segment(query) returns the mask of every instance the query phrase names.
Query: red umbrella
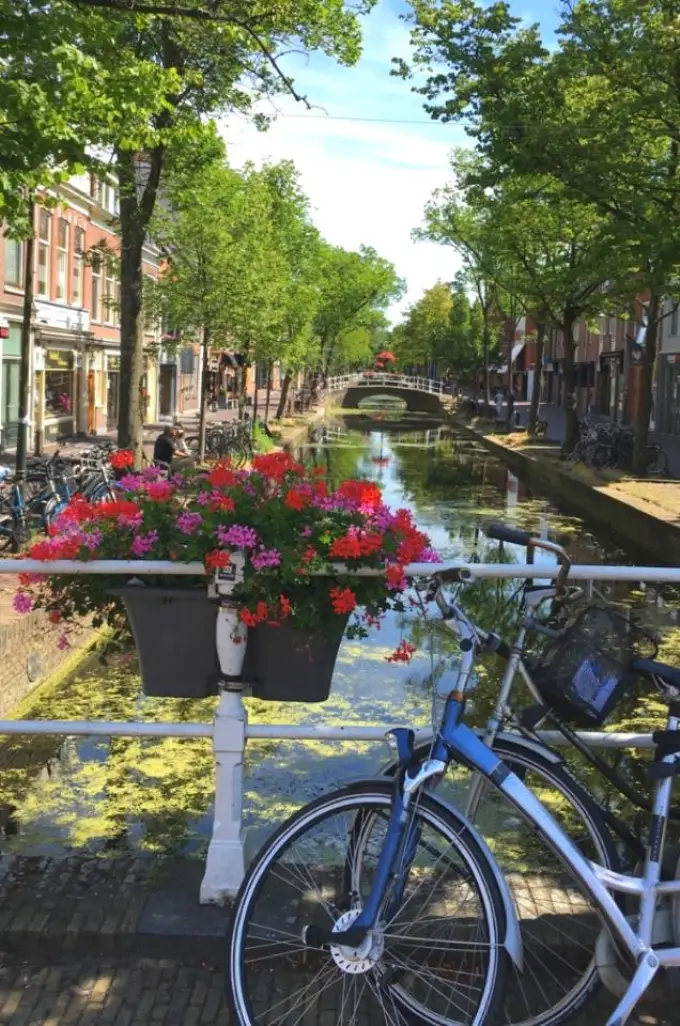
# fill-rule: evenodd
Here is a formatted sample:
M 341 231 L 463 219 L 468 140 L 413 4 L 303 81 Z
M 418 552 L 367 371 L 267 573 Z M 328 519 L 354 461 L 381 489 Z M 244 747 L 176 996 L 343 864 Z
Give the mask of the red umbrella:
M 377 355 L 376 359 L 382 361 L 387 361 L 392 362 L 396 361 L 395 355 L 389 351 L 384 351 Z

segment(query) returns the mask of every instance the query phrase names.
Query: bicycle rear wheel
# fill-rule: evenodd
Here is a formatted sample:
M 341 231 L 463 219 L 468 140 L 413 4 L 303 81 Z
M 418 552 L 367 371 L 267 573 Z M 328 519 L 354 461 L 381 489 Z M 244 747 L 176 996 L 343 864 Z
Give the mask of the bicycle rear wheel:
M 460 764 L 453 764 L 437 788 L 437 796 L 468 812 L 487 842 L 508 881 L 516 907 L 524 949 L 524 967 L 521 973 L 510 965 L 503 1007 L 493 1026 L 554 1026 L 567 1020 L 597 993 L 601 985 L 594 954 L 601 923 L 589 901 L 581 895 L 573 875 L 536 832 L 530 830 L 500 792 L 487 784 L 480 793 L 476 807 L 468 808 L 473 775 Z M 592 797 L 551 752 L 506 736 L 497 738 L 492 750 L 536 793 L 586 856 L 615 871 L 621 868 L 616 846 Z M 416 751 L 415 759 L 429 758 L 430 748 L 426 744 Z M 394 774 L 394 764 L 387 769 L 387 774 Z
M 425 793 L 415 798 L 409 811 L 414 846 L 407 842 L 408 857 L 392 884 L 400 892 L 391 909 L 389 892 L 379 922 L 359 948 L 336 945 L 312 947 L 303 940 L 309 926 L 343 930 L 354 921 L 370 891 L 390 815 L 392 787 L 389 781 L 366 781 L 322 797 L 296 813 L 277 830 L 252 863 L 235 902 L 229 932 L 227 991 L 236 1026 L 289 1026 L 331 1018 L 335 1026 L 417 1026 L 481 1026 L 492 1023 L 501 998 L 507 957 L 504 949 L 505 909 L 490 860 L 459 815 Z M 354 842 L 356 821 L 371 822 L 370 839 L 363 837 L 361 863 L 350 879 L 345 872 Z

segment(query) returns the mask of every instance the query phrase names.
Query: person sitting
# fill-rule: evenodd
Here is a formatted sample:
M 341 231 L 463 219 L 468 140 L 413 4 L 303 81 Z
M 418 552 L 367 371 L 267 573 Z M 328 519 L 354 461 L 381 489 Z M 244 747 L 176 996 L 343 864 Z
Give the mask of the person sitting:
M 175 456 L 177 446 L 175 426 L 167 425 L 162 432 L 157 438 L 154 445 L 153 458 L 154 465 L 169 469 Z

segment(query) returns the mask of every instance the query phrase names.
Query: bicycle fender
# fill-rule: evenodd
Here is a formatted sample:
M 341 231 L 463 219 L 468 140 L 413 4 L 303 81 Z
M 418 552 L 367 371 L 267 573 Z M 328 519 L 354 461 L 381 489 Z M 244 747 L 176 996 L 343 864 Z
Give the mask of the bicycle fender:
M 509 886 L 486 841 L 477 829 L 459 809 L 432 792 L 428 792 L 428 797 L 449 811 L 469 830 L 485 856 L 488 864 L 498 885 L 506 916 L 506 929 L 503 945 L 519 972 L 523 971 L 523 943 L 515 906 Z M 343 786 L 354 784 L 378 782 L 384 783 L 385 780 L 384 776 L 347 778 L 342 781 Z

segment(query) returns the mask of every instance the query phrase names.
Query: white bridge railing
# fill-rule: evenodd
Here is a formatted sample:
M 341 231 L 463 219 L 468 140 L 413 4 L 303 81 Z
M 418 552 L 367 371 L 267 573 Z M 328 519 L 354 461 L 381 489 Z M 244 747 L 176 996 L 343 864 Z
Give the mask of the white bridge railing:
M 451 395 L 450 387 L 443 381 L 426 377 L 376 371 L 367 371 L 361 373 L 332 377 L 327 380 L 326 387 L 326 392 L 338 392 L 350 387 L 365 387 L 373 390 L 377 387 L 384 387 L 411 390 L 433 394 L 442 397 Z
M 248 724 L 241 692 L 221 688 L 213 723 L 173 723 L 86 721 L 0 720 L 0 735 L 131 736 L 196 738 L 212 738 L 215 760 L 215 796 L 213 828 L 200 895 L 201 903 L 219 903 L 238 889 L 244 873 L 242 829 L 242 766 L 246 740 L 310 740 L 372 742 L 383 740 L 389 727 L 381 726 L 329 726 L 317 723 L 287 724 Z M 27 559 L 0 559 L 0 573 L 112 574 L 137 577 L 150 575 L 199 576 L 205 573 L 203 564 L 154 561 L 63 561 L 43 562 Z M 574 565 L 570 571 L 570 581 L 624 581 L 644 586 L 645 582 L 680 584 L 680 568 L 595 565 Z M 464 567 L 476 579 L 555 579 L 559 567 L 546 564 L 470 564 L 449 562 L 440 566 Z M 235 658 L 242 665 L 245 645 L 234 645 L 232 639 L 234 606 L 224 605 L 218 617 L 216 642 L 222 673 L 233 676 Z M 651 733 L 585 732 L 579 735 L 594 747 L 653 748 Z M 408 565 L 406 572 L 408 577 L 428 577 L 435 569 L 432 563 Z M 547 743 L 565 743 L 560 733 L 545 731 L 540 735 Z M 422 730 L 420 736 L 428 735 L 430 730 Z

